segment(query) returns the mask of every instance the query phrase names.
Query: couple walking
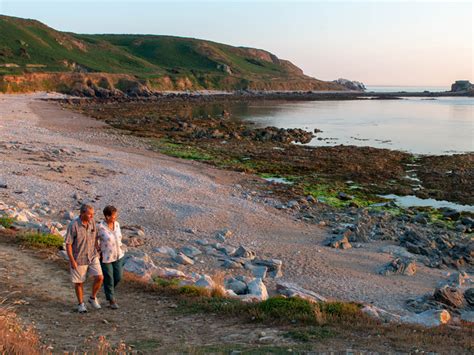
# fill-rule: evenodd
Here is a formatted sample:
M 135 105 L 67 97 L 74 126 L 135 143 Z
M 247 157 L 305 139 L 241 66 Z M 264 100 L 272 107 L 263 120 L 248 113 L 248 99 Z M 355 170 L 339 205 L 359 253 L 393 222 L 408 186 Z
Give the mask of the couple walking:
M 88 301 L 93 308 L 100 309 L 100 304 L 97 298 L 97 294 L 103 283 L 106 298 L 109 302 L 110 308 L 119 309 L 115 297 L 115 288 L 122 278 L 123 270 L 123 262 L 122 237 L 119 223 L 117 221 L 118 212 L 114 206 L 108 206 L 103 209 L 104 219 L 96 226 L 94 219 L 94 209 L 91 205 L 85 204 L 80 207 L 80 215 L 69 224 L 65 240 L 67 253 L 70 263 L 71 280 L 74 284 L 78 303 L 78 313 L 84 313 L 88 311 L 84 302 L 83 293 L 83 285 L 88 275 L 95 276 L 91 294 Z

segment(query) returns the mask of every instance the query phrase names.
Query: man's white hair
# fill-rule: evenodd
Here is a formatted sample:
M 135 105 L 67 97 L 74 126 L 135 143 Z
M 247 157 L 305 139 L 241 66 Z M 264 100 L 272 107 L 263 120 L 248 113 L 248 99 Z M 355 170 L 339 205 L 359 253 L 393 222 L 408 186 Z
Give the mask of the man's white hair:
M 82 214 L 90 210 L 94 210 L 94 207 L 92 205 L 88 204 L 82 204 L 80 208 L 80 214 Z

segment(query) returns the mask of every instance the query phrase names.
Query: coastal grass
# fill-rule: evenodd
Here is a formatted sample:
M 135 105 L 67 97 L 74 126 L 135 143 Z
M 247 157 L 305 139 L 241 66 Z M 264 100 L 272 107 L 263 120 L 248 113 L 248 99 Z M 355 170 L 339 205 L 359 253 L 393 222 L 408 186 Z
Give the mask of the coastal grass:
M 208 153 L 203 150 L 193 146 L 177 143 L 171 142 L 167 140 L 163 139 L 155 139 L 150 142 L 152 149 L 166 155 L 178 158 L 190 160 L 201 161 L 210 161 L 214 159 L 214 157 Z
M 31 328 L 24 327 L 20 322 L 17 316 L 9 306 L 6 306 L 0 299 L 0 354 L 39 354 L 43 353 L 41 344 L 37 333 Z
M 36 248 L 58 248 L 62 246 L 65 240 L 60 236 L 51 234 L 44 233 L 28 232 L 19 235 L 19 239 L 20 243 L 29 247 Z
M 0 217 L 0 225 L 7 229 L 12 227 L 12 226 L 15 221 L 15 219 L 10 217 L 4 216 L 2 217 Z

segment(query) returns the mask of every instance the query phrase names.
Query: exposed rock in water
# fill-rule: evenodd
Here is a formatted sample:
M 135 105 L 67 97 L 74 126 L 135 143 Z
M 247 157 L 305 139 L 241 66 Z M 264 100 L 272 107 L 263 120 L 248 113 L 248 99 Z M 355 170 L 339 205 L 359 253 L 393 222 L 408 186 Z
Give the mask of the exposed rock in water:
M 359 91 L 365 91 L 366 89 L 365 85 L 361 82 L 357 81 L 352 81 L 347 79 L 339 78 L 339 79 L 332 81 L 335 83 L 341 85 L 350 90 Z
M 244 136 L 258 141 L 267 142 L 271 141 L 274 142 L 288 143 L 295 142 L 299 143 L 306 144 L 310 142 L 314 136 L 313 133 L 305 131 L 306 130 L 295 128 L 297 129 L 288 129 L 273 127 L 265 127 L 267 128 L 262 128 L 245 130 L 242 134 Z

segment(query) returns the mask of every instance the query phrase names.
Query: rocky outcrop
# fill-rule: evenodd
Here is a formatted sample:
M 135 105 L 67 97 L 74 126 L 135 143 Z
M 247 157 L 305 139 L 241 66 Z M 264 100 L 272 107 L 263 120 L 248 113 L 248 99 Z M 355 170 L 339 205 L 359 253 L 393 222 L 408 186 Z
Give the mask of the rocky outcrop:
M 346 79 L 340 78 L 338 79 L 333 81 L 333 83 L 335 83 L 344 87 L 350 90 L 357 91 L 365 91 L 366 89 L 365 85 L 361 82 L 357 81 L 353 81 Z
M 474 91 L 474 84 L 470 83 L 470 81 L 466 80 L 459 80 L 457 81 L 451 85 L 451 92 L 465 92 Z

